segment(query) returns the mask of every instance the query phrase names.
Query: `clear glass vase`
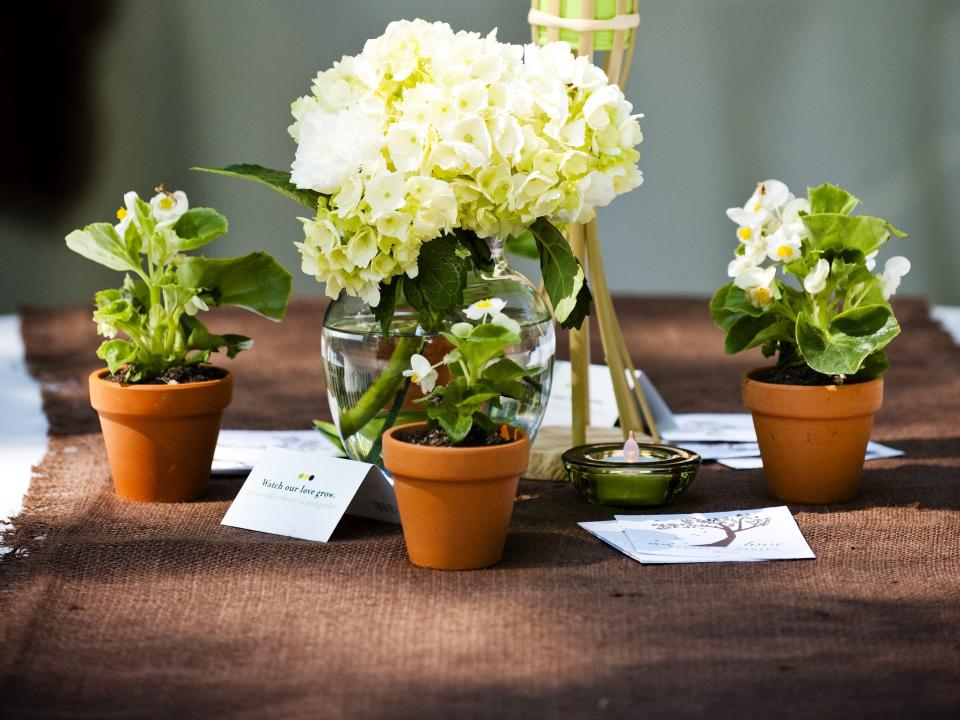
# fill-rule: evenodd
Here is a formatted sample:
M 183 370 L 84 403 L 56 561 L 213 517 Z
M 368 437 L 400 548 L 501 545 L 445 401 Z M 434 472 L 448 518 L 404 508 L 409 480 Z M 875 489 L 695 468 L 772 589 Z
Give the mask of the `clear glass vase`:
M 381 435 L 391 426 L 427 419 L 423 404 L 414 402 L 422 396 L 417 385 L 411 383 L 401 373 L 410 366 L 410 357 L 418 352 L 436 364 L 451 348 L 449 342 L 436 332 L 428 333 L 420 327 L 413 309 L 398 301 L 389 336 L 385 336 L 370 307 L 357 298 L 343 294 L 329 305 L 324 319 L 322 337 L 324 371 L 330 409 L 347 453 L 351 458 L 381 465 Z M 490 413 L 493 420 L 523 428 L 533 440 L 542 420 L 550 391 L 555 350 L 555 333 L 550 312 L 527 278 L 511 269 L 504 260 L 501 242 L 490 243 L 495 268 L 490 272 L 470 273 L 464 293 L 464 307 L 484 298 L 498 297 L 507 302 L 503 313 L 520 323 L 521 343 L 507 348 L 506 356 L 526 368 L 540 367 L 540 372 L 530 378 L 525 394 L 518 400 L 503 398 L 500 407 Z M 465 320 L 462 309 L 445 320 L 446 326 Z M 438 383 L 447 382 L 441 367 Z

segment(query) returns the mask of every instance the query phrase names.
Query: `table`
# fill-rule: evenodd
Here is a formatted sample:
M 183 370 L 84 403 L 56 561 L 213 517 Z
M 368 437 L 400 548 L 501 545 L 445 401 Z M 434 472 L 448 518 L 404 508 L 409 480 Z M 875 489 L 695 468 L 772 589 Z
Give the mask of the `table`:
M 328 545 L 264 535 L 218 525 L 240 481 L 218 478 L 204 501 L 180 505 L 137 505 L 114 498 L 95 414 L 87 406 L 85 374 L 97 364 L 88 308 L 23 311 L 24 331 L 31 372 L 44 383 L 51 443 L 11 537 L 16 549 L 0 562 L 0 712 L 3 718 L 58 717 L 350 718 L 829 717 L 956 717 L 960 710 L 960 433 L 960 349 L 930 320 L 925 303 L 905 300 L 896 307 L 905 332 L 892 346 L 886 401 L 873 437 L 906 451 L 906 457 L 870 463 L 860 498 L 846 505 L 791 507 L 818 560 L 776 563 L 640 566 L 584 533 L 575 522 L 610 518 L 614 510 L 587 505 L 567 484 L 522 481 L 503 564 L 487 571 L 459 573 L 425 571 L 408 565 L 398 527 L 348 517 Z M 616 306 L 634 357 L 676 411 L 740 411 L 738 378 L 759 356 L 725 357 L 703 299 L 619 299 Z M 224 419 L 225 428 L 298 428 L 327 412 L 318 347 L 323 302 L 295 301 L 283 325 L 226 311 L 210 325 L 254 336 L 256 347 L 230 364 L 237 376 L 236 400 Z M 707 466 L 675 511 L 724 510 L 771 505 L 760 474 Z

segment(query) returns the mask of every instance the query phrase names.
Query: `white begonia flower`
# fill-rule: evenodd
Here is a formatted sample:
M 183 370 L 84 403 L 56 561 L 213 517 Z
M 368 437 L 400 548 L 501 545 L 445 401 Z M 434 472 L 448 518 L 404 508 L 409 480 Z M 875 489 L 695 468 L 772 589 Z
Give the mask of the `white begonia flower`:
M 521 332 L 521 328 L 520 323 L 504 314 L 502 312 L 501 314 L 494 316 L 492 320 L 492 324 L 506 328 L 514 334 L 519 336 Z
M 776 266 L 771 266 L 767 268 L 754 267 L 745 267 L 735 278 L 735 285 L 743 290 L 747 298 L 757 306 L 762 307 L 770 304 L 774 298 L 779 297 L 779 289 L 775 282 Z
M 186 195 L 183 191 L 167 192 L 162 190 L 149 201 L 153 217 L 157 220 L 156 228 L 172 227 L 189 208 L 189 203 Z
M 189 316 L 196 316 L 201 311 L 205 311 L 209 310 L 208 305 L 201 299 L 199 295 L 194 295 L 186 304 L 184 307 L 184 312 Z
M 777 212 L 781 212 L 794 198 L 787 185 L 780 181 L 773 179 L 762 181 L 758 187 L 758 200 L 762 207 L 772 213 Z
M 757 268 L 764 258 L 763 253 L 758 257 L 756 253 L 752 252 L 746 252 L 741 255 L 736 255 L 734 259 L 728 264 L 727 271 L 728 276 L 734 278 L 742 274 L 747 270 Z
M 767 257 L 776 262 L 782 262 L 786 263 L 798 259 L 801 255 L 801 247 L 802 243 L 799 235 L 793 234 L 788 231 L 785 226 L 781 226 L 777 231 L 766 237 L 766 251 Z
M 135 201 L 140 198 L 135 191 L 129 191 L 123 195 L 124 207 L 118 209 L 116 215 L 119 221 L 114 227 L 121 239 L 124 238 L 127 228 L 131 222 L 135 222 L 136 226 L 139 230 L 139 224 L 136 220 Z
M 872 272 L 876 266 L 876 260 L 879 250 L 876 250 L 866 255 L 865 260 L 865 265 L 868 271 Z
M 464 338 L 470 334 L 474 327 L 473 325 L 467 322 L 459 322 L 452 325 L 450 329 L 450 332 L 457 337 Z
M 404 191 L 404 175 L 400 172 L 379 174 L 367 183 L 364 198 L 371 210 L 371 219 L 375 220 L 386 215 L 387 213 L 400 209 L 406 202 Z
M 481 320 L 487 317 L 495 318 L 502 313 L 503 308 L 506 306 L 506 302 L 498 297 L 478 300 L 463 311 L 467 317 L 472 320 Z
M 890 258 L 885 262 L 883 272 L 877 276 L 880 282 L 882 295 L 885 300 L 889 300 L 896 292 L 901 282 L 902 277 L 906 275 L 911 269 L 911 263 L 906 257 L 900 256 L 895 256 Z
M 814 295 L 823 291 L 826 285 L 826 281 L 829 275 L 830 265 L 826 259 L 820 258 L 817 263 L 814 269 L 804 278 L 803 283 L 804 290 L 809 294 Z
M 316 108 L 303 118 L 299 127 L 300 140 L 292 167 L 291 181 L 298 188 L 311 189 L 321 193 L 330 194 L 338 192 L 345 177 L 361 168 L 372 158 L 378 155 L 384 143 L 384 135 L 360 108 L 344 109 L 332 114 Z
M 425 356 L 418 354 L 414 354 L 411 358 L 411 367 L 402 373 L 404 377 L 409 377 L 415 383 L 419 385 L 422 392 L 426 394 L 432 391 L 438 378 L 438 374 Z

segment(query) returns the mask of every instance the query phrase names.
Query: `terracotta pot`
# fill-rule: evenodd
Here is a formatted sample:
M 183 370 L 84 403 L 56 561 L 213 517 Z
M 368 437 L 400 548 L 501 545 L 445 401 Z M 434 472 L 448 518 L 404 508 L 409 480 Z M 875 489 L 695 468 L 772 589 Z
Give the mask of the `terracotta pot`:
M 180 502 L 200 498 L 206 491 L 223 411 L 231 402 L 233 381 L 231 373 L 218 380 L 172 385 L 124 385 L 102 379 L 108 370 L 100 369 L 89 376 L 90 404 L 98 411 L 117 496 L 143 502 Z
M 529 438 L 521 431 L 520 439 L 505 445 L 467 448 L 421 446 L 397 439 L 397 433 L 423 426 L 423 422 L 393 427 L 383 437 L 383 460 L 394 481 L 403 532 L 410 562 L 421 567 L 454 570 L 478 569 L 496 564 L 501 560 L 520 475 L 527 467 L 530 449 Z
M 881 377 L 868 382 L 845 385 L 813 386 L 779 385 L 753 379 L 769 369 L 761 368 L 744 374 L 742 382 L 743 401 L 752 413 L 763 463 L 768 492 L 780 501 L 815 504 L 844 502 L 853 499 L 859 492 L 864 458 L 875 415 L 882 405 L 883 381 Z

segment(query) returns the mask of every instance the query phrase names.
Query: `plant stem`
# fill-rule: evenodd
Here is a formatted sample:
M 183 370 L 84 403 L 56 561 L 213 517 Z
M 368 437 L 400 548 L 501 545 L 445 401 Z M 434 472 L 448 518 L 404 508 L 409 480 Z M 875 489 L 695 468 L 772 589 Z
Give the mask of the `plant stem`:
M 366 425 L 385 405 L 391 396 L 396 393 L 404 380 L 403 371 L 409 367 L 411 357 L 421 349 L 424 338 L 416 337 L 400 337 L 386 365 L 375 382 L 366 390 L 355 405 L 341 414 L 339 420 L 340 433 L 343 439 L 350 437 Z
M 393 427 L 402 408 L 404 403 L 404 399 L 410 386 L 410 380 L 407 379 L 397 393 L 394 403 L 385 419 L 381 430 L 366 457 L 365 461 L 369 463 L 376 463 L 379 457 L 382 446 L 382 439 L 385 432 Z

